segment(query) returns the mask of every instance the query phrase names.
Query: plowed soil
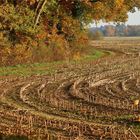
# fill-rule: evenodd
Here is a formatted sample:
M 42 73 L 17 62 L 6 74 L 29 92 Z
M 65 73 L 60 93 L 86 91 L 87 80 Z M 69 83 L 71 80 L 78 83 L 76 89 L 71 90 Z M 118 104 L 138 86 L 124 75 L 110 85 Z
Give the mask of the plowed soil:
M 108 55 L 94 61 L 71 64 L 67 67 L 59 66 L 53 74 L 43 75 L 44 76 L 17 77 L 0 77 L 0 133 L 3 135 L 12 135 L 25 136 L 32 140 L 74 140 L 78 139 L 93 140 L 140 140 L 140 107 L 139 103 L 140 97 L 140 39 L 134 39 L 130 38 L 130 39 L 96 41 L 92 42 L 96 49 L 103 49 L 112 52 L 112 55 Z

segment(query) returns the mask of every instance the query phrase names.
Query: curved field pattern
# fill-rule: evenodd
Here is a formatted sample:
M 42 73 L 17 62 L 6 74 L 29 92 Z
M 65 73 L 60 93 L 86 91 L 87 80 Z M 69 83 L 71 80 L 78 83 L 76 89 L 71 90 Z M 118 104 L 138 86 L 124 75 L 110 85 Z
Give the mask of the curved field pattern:
M 139 39 L 124 39 L 120 40 L 111 40 L 97 41 L 93 42 L 97 49 L 102 49 L 112 52 L 111 55 L 92 61 L 83 63 L 71 64 L 66 67 L 61 67 L 57 69 L 55 73 L 43 76 L 33 76 L 25 78 L 21 77 L 11 78 L 1 78 L 0 83 L 0 133 L 4 135 L 15 135 L 26 136 L 32 140 L 36 139 L 45 140 L 119 140 L 140 140 L 140 107 L 139 103 L 140 97 L 140 43 Z

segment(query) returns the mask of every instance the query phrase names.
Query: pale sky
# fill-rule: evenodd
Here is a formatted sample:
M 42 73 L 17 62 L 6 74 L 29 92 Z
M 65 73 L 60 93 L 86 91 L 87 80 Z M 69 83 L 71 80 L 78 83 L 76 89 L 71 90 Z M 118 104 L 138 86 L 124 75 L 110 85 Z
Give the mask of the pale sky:
M 136 10 L 136 12 L 134 13 L 128 13 L 128 21 L 124 24 L 129 25 L 140 25 L 140 11 Z M 98 27 L 102 25 L 106 25 L 111 24 L 111 25 L 114 23 L 105 23 L 99 22 L 97 26 L 98 26 Z M 94 23 L 89 25 L 92 27 L 93 26 L 96 26 Z
M 133 25 L 140 25 L 140 11 L 138 11 L 134 13 L 129 13 L 128 23 L 127 21 L 126 24 Z

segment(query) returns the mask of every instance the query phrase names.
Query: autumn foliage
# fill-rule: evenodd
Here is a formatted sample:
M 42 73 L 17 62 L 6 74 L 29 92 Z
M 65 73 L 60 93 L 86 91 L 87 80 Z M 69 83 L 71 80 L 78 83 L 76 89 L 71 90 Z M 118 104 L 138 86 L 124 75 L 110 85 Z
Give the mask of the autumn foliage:
M 119 22 L 127 20 L 127 11 L 134 11 L 134 7 L 140 7 L 140 1 L 138 0 L 101 0 L 46 0 L 25 0 L 21 1 L 17 0 L 2 0 L 0 3 L 0 41 L 2 42 L 0 46 L 1 47 L 0 58 L 0 65 L 9 65 L 19 63 L 29 63 L 37 61 L 43 61 L 62 60 L 60 59 L 68 60 L 76 56 L 80 57 L 80 56 L 87 45 L 88 40 L 87 38 L 87 34 L 84 27 L 93 20 L 97 22 L 97 21 L 101 19 L 107 21 L 115 21 Z

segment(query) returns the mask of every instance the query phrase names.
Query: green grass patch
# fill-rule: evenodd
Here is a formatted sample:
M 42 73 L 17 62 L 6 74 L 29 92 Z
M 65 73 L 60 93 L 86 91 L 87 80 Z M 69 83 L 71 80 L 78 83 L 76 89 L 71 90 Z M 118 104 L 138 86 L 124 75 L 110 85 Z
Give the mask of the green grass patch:
M 12 136 L 7 136 L 0 134 L 0 140 L 28 140 L 28 138 L 24 136 L 16 136 L 12 135 L 14 136 L 10 135 Z
M 24 76 L 39 75 L 43 75 L 50 74 L 55 72 L 56 68 L 58 68 L 58 66 L 64 64 L 68 64 L 68 63 L 69 62 L 63 61 L 53 61 L 55 62 L 45 63 L 41 63 L 27 64 L 23 64 L 14 66 L 0 67 L 0 76 L 11 76 L 9 75 L 16 76 Z M 111 55 L 112 52 L 101 50 L 94 50 L 96 49 L 92 50 L 90 54 L 86 55 L 79 60 L 74 60 L 70 61 L 69 64 L 78 63 L 80 63 L 82 61 L 88 61 L 95 60 L 104 56 L 107 54 Z
M 95 60 L 104 56 L 115 55 L 116 53 L 112 51 L 106 50 L 96 49 L 92 49 L 88 55 L 86 55 L 81 59 L 84 60 L 89 60 L 87 61 L 91 60 Z
M 83 56 L 83 60 L 95 60 L 105 55 L 105 51 L 97 50 L 93 50 L 91 54 L 87 55 L 84 57 Z
M 135 130 L 136 131 L 140 132 L 140 122 L 138 122 L 134 121 L 135 115 L 129 114 L 131 115 L 123 115 L 118 117 L 114 117 L 113 119 L 116 123 L 117 120 L 117 122 L 121 122 L 122 124 L 122 122 L 128 126 L 129 127 L 133 127 Z

